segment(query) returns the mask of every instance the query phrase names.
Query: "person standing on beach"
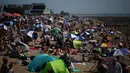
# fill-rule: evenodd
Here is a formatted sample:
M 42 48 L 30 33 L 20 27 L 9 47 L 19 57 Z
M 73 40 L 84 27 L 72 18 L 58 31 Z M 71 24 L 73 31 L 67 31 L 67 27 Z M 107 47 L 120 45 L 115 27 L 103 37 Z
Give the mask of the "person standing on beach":
M 9 69 L 8 73 L 14 73 L 13 65 L 14 65 L 12 61 L 9 65 Z
M 118 63 L 116 59 L 112 59 L 110 64 L 109 64 L 107 73 L 124 73 L 122 71 L 122 67 L 120 63 L 119 62 Z
M 3 59 L 3 63 L 1 67 L 0 73 L 8 73 L 8 67 L 7 66 L 8 60 L 5 56 Z

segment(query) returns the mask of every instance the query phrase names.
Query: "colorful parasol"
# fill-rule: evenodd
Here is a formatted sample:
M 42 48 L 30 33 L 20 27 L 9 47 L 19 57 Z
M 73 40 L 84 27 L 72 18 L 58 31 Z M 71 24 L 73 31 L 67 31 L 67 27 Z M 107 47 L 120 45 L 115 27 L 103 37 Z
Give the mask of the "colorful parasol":
M 7 13 L 6 16 L 12 17 L 13 15 L 9 13 Z
M 110 47 L 111 47 L 111 45 L 107 43 L 102 43 L 100 47 L 104 48 L 107 47 L 105 48 Z
M 0 13 L 0 16 L 2 16 L 2 13 Z
M 21 15 L 17 13 L 12 14 L 17 17 L 20 17 Z

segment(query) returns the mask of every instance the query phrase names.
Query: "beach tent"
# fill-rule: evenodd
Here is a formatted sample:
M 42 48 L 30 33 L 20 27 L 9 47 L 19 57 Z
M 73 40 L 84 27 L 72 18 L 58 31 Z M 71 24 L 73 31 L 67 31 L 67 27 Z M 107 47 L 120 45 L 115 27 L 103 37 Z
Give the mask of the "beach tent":
M 43 54 L 36 56 L 33 60 L 29 65 L 28 67 L 28 71 L 32 72 L 36 72 L 36 70 L 39 66 L 40 70 L 41 71 L 44 64 L 48 62 L 53 61 L 57 59 L 56 57 L 50 56 L 46 54 Z
M 76 40 L 74 40 L 73 43 L 74 48 L 79 49 L 81 47 L 82 43 L 82 41 Z
M 42 71 L 41 73 L 50 73 L 47 71 L 52 70 L 53 70 L 53 73 L 69 73 L 69 72 L 63 61 L 59 59 L 59 60 L 52 61 L 47 63 L 45 67 Z

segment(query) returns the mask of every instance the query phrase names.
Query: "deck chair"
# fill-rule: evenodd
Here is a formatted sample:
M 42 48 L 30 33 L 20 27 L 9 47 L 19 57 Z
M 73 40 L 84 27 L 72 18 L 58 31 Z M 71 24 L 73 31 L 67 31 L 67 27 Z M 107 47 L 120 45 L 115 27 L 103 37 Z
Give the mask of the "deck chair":
M 71 72 L 75 73 L 80 72 L 82 71 L 74 67 L 73 63 L 71 61 L 71 69 L 72 67 Z
M 95 71 L 97 66 L 96 62 L 93 62 L 93 66 L 90 68 L 89 72 L 91 72 Z
M 90 72 L 95 71 L 97 66 L 97 61 L 95 59 L 93 63 L 92 61 L 93 65 L 93 67 L 88 71 Z M 99 59 L 103 59 L 102 58 L 99 54 L 98 57 Z

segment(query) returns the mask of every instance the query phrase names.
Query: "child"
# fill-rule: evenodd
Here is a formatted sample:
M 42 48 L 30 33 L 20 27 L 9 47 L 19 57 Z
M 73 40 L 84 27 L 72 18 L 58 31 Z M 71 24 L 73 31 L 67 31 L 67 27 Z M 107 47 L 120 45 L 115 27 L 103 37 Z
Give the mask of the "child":
M 8 69 L 7 65 L 8 61 L 8 58 L 4 57 L 3 59 L 3 63 L 1 67 L 0 73 L 8 73 Z
M 13 67 L 14 63 L 12 61 L 9 65 L 9 69 L 8 73 L 14 73 L 14 71 Z

